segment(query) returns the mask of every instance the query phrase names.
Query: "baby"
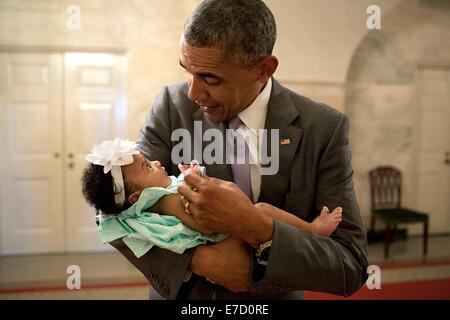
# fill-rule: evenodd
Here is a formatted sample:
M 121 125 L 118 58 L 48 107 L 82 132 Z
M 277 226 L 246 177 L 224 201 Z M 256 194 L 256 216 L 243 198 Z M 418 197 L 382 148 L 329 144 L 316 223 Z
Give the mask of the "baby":
M 139 258 L 154 245 L 180 253 L 187 249 L 210 241 L 217 242 L 225 239 L 225 235 L 210 234 L 207 230 L 202 230 L 196 224 L 191 214 L 186 211 L 181 200 L 181 196 L 177 191 L 177 186 L 183 182 L 184 174 L 188 171 L 203 175 L 204 170 L 195 160 L 189 165 L 178 165 L 182 173 L 179 177 L 169 176 L 159 161 L 150 161 L 137 151 L 135 142 L 116 139 L 112 141 L 106 141 L 95 147 L 86 159 L 91 162 L 85 170 L 82 178 L 83 194 L 89 204 L 102 213 L 99 223 L 99 231 L 100 237 L 105 243 L 121 238 Z M 320 214 L 310 223 L 305 221 L 292 214 L 265 203 L 258 203 L 254 205 L 265 214 L 314 234 L 325 236 L 330 236 L 342 219 L 342 210 L 339 206 L 330 213 L 325 206 Z

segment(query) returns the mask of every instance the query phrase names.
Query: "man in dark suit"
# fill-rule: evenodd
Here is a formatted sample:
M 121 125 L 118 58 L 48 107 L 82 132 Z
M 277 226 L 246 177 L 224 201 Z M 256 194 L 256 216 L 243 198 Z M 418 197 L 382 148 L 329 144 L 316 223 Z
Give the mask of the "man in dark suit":
M 250 178 L 250 193 L 246 195 L 242 186 L 237 187 L 237 171 L 229 164 L 204 162 L 208 178 L 188 174 L 178 191 L 185 197 L 182 204 L 204 230 L 229 234 L 227 239 L 217 244 L 200 246 L 179 255 L 155 247 L 138 260 L 118 241 L 113 244 L 140 269 L 163 299 L 180 299 L 298 299 L 303 297 L 303 290 L 320 291 L 349 296 L 363 285 L 367 277 L 366 238 L 353 188 L 351 161 L 348 140 L 349 121 L 346 116 L 325 105 L 314 102 L 283 87 L 272 77 L 278 65 L 278 59 L 271 54 L 277 36 L 274 16 L 261 0 L 206 0 L 199 5 L 187 21 L 183 33 L 180 63 L 188 75 L 188 83 L 165 87 L 156 100 L 141 132 L 139 150 L 151 159 L 160 161 L 170 174 L 179 174 L 173 151 L 180 142 L 173 139 L 172 133 L 182 127 L 190 133 L 191 146 L 210 129 L 216 129 L 226 139 L 225 131 L 238 119 L 239 128 L 244 131 L 254 129 L 278 130 L 279 135 L 265 140 L 276 157 L 274 161 L 279 163 L 275 174 L 264 174 L 264 165 L 252 164 L 247 174 Z M 343 208 L 343 220 L 331 237 L 316 236 L 263 215 L 251 202 L 265 202 L 312 222 L 323 206 Z M 184 151 L 184 158 L 202 160 L 203 152 L 210 142 L 202 140 L 200 152 L 194 147 Z

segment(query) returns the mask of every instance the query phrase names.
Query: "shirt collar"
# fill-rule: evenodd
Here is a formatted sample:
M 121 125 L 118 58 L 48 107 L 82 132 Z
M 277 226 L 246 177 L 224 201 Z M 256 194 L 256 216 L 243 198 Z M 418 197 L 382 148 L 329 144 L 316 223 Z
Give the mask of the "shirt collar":
M 255 129 L 263 129 L 265 126 L 266 117 L 270 98 L 272 89 L 272 80 L 270 77 L 262 91 L 249 106 L 238 114 L 238 115 L 241 120 L 248 128 Z

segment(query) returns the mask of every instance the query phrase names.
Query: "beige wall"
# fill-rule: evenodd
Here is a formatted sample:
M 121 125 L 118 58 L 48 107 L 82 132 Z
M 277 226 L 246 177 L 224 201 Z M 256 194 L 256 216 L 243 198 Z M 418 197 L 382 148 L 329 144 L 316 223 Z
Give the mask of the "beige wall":
M 178 66 L 179 38 L 184 22 L 199 0 L 137 0 L 129 1 L 119 0 L 35 1 L 31 0 L 13 1 L 4 0 L 0 2 L 0 46 L 17 48 L 25 50 L 32 48 L 40 50 L 93 50 L 102 51 L 119 50 L 127 52 L 128 60 L 128 101 L 129 111 L 128 132 L 129 138 L 136 138 L 138 130 L 153 100 L 164 85 L 185 80 L 185 76 Z M 369 0 L 267 0 L 267 4 L 273 10 L 278 26 L 278 39 L 274 53 L 280 58 L 280 67 L 276 74 L 277 78 L 295 90 L 344 110 L 344 83 L 348 66 L 355 49 L 366 32 L 367 6 L 373 1 Z M 81 30 L 71 30 L 66 27 L 67 7 L 71 4 L 77 4 L 81 10 Z M 398 0 L 377 0 L 383 12 L 387 12 Z
M 278 37 L 274 52 L 281 62 L 276 74 L 280 81 L 295 91 L 312 99 L 326 103 L 345 113 L 345 81 L 349 64 L 352 59 L 355 50 L 368 31 L 366 21 L 369 16 L 366 12 L 368 6 L 375 3 L 380 6 L 382 17 L 397 4 L 400 0 L 383 0 L 379 1 L 365 0 L 323 0 L 319 1 L 305 0 L 268 0 L 266 2 L 273 12 L 277 21 L 278 31 Z
M 394 165 L 403 172 L 403 206 L 417 208 L 417 201 L 416 171 L 417 141 L 420 137 L 417 126 L 418 102 L 417 71 L 419 65 L 424 64 L 445 67 L 450 67 L 450 1 L 412 1 L 408 0 L 401 3 L 384 18 L 385 29 L 368 33 L 356 50 L 350 66 L 347 78 L 345 108 L 351 119 L 351 146 L 353 157 L 354 179 L 356 192 L 363 216 L 367 222 L 370 214 L 370 201 L 368 171 L 379 165 Z M 411 231 L 422 231 L 419 226 Z
M 125 51 L 128 59 L 127 86 L 129 114 L 128 123 L 128 137 L 135 138 L 151 103 L 164 85 L 184 80 L 184 74 L 178 66 L 179 40 L 185 18 L 195 6 L 198 1 L 188 0 L 172 0 L 162 1 L 158 0 L 118 1 L 105 0 L 97 1 L 82 0 L 76 1 L 0 1 L 0 45 L 15 48 L 24 49 L 76 51 L 80 50 L 95 51 Z M 77 4 L 81 10 L 81 30 L 71 30 L 65 26 L 68 16 L 66 9 L 71 4 Z
M 369 16 L 366 12 L 368 6 L 375 3 L 381 7 L 382 19 L 400 0 L 318 0 L 267 0 L 266 2 L 273 12 L 277 21 L 278 31 L 278 36 L 275 53 L 280 59 L 281 63 L 278 72 L 278 77 L 288 80 L 301 81 L 318 81 L 330 83 L 344 83 L 345 81 L 348 67 L 357 46 L 367 32 L 366 21 Z

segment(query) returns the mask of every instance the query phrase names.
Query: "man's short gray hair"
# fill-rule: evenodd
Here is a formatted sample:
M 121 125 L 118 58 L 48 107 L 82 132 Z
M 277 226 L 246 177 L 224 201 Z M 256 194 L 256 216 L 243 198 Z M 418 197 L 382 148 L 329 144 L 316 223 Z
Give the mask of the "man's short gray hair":
M 265 57 L 272 55 L 272 51 L 276 40 L 276 25 L 274 17 L 269 8 L 261 0 L 204 0 L 195 10 L 186 22 L 184 29 L 183 39 L 188 45 L 196 47 L 208 47 L 221 48 L 225 49 L 226 58 L 232 60 L 236 59 L 245 65 L 250 66 L 256 63 Z

